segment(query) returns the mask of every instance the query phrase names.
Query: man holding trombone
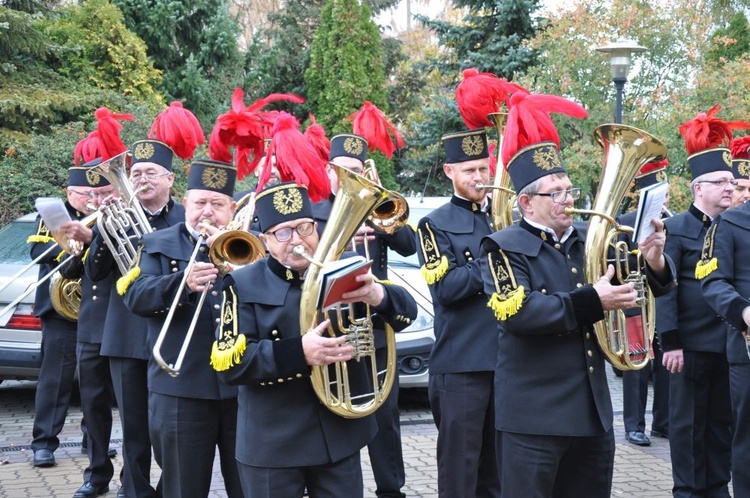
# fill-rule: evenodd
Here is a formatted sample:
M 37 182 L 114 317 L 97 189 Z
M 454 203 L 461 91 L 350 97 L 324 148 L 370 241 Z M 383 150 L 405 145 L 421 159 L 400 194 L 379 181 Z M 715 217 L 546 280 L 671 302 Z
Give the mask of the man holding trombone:
M 185 222 L 143 236 L 139 255 L 129 274 L 130 278 L 138 275 L 125 290 L 125 303 L 132 312 L 147 318 L 149 344 L 161 343 L 161 347 L 154 350 L 148 366 L 149 410 L 149 430 L 156 460 L 162 469 L 162 489 L 164 498 L 204 498 L 209 494 L 215 450 L 218 445 L 227 495 L 231 498 L 242 497 L 235 456 L 236 415 L 237 411 L 236 388 L 227 386 L 210 366 L 210 354 L 216 326 L 220 320 L 220 278 L 216 267 L 209 261 L 208 248 L 222 228 L 231 220 L 235 205 L 232 199 L 236 173 L 235 167 L 229 164 L 210 160 L 195 160 L 191 166 L 185 198 Z M 154 356 L 163 356 L 166 362 L 174 362 L 184 342 L 186 349 L 183 368 L 179 373 L 170 365 L 159 365 Z M 191 327 L 195 331 L 189 343 L 187 337 Z M 199 307 L 202 294 L 207 302 Z
M 59 447 L 58 435 L 62 429 L 69 405 L 76 368 L 76 353 L 77 323 L 65 318 L 54 309 L 50 298 L 49 285 L 43 284 L 36 288 L 35 315 L 42 319 L 42 360 L 36 392 L 32 448 L 34 452 L 34 467 L 50 467 L 55 465 L 54 451 Z M 58 233 L 51 234 L 43 220 L 39 217 L 37 233 L 28 239 L 32 260 L 46 253 L 39 261 L 40 267 L 39 276 L 40 280 L 50 272 L 59 271 L 59 265 L 65 264 L 65 251 L 61 248 L 50 250 L 52 246 L 60 242 L 64 245 L 81 248 L 92 241 L 92 230 L 80 221 L 96 211 L 102 198 L 98 194 L 103 190 L 113 190 L 102 176 L 87 174 L 91 164 L 69 167 L 69 179 L 65 206 L 72 220 L 62 225 Z

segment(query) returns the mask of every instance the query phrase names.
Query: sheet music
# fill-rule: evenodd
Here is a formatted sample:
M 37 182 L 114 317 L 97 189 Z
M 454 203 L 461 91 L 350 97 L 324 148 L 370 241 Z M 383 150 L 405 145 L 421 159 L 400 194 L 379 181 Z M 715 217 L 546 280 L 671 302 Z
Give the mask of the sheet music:
M 60 198 L 46 198 L 37 198 L 35 202 L 36 209 L 40 214 L 48 230 L 53 231 L 59 230 L 61 226 L 67 222 L 71 221 L 71 218 L 63 202 Z
M 634 230 L 633 239 L 638 245 L 656 230 L 650 220 L 656 219 L 660 219 L 662 210 L 669 188 L 669 184 L 665 181 L 641 189 Z

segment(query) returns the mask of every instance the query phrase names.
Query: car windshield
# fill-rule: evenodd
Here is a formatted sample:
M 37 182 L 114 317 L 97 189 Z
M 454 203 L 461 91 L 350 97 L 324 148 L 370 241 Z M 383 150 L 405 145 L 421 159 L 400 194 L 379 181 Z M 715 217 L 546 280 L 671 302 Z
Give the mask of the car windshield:
M 0 229 L 0 264 L 18 264 L 23 265 L 28 264 L 31 260 L 29 253 L 29 246 L 26 241 L 29 236 L 33 234 L 36 224 L 28 222 L 14 221 Z

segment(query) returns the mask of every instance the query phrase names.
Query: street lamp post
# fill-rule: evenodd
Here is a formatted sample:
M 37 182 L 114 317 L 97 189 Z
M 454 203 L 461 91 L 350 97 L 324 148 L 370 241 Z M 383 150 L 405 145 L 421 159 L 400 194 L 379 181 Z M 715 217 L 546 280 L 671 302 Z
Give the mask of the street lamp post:
M 645 47 L 639 45 L 633 41 L 625 38 L 620 38 L 615 42 L 595 49 L 600 52 L 611 54 L 610 60 L 612 79 L 616 89 L 616 100 L 615 123 L 619 124 L 622 123 L 622 99 L 624 87 L 627 79 L 631 64 L 631 54 L 647 51 Z

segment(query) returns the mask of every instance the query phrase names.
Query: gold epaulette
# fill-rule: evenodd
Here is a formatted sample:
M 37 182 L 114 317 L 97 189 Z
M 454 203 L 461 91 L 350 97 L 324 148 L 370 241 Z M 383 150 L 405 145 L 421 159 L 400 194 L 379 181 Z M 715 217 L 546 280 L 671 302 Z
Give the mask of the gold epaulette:
M 390 280 L 380 280 L 376 278 L 376 282 L 386 285 L 396 285 Z
M 82 262 L 85 262 L 89 254 L 89 252 L 90 248 L 87 248 L 83 255 L 81 259 Z
M 718 261 L 714 254 L 714 240 L 717 228 L 721 218 L 717 218 L 708 230 L 705 237 L 700 261 L 696 264 L 695 273 L 695 278 L 699 280 L 704 278 L 710 274 L 718 268 Z
M 118 279 L 116 283 L 116 290 L 119 295 L 124 295 L 131 284 L 139 277 L 141 272 L 140 267 L 140 263 L 142 252 L 142 246 L 139 246 L 136 256 L 132 260 L 130 268 L 127 273 Z
M 53 237 L 40 235 L 31 235 L 27 238 L 26 242 L 30 244 L 33 243 L 40 243 L 45 244 L 50 242 L 54 242 L 55 240 Z
M 219 372 L 224 371 L 240 363 L 247 346 L 245 334 L 238 333 L 237 310 L 237 302 L 235 290 L 233 285 L 227 285 L 223 291 L 222 316 L 218 340 L 213 343 L 210 359 L 210 363 L 214 370 Z
M 495 291 L 490 298 L 486 306 L 493 310 L 496 319 L 503 321 L 517 313 L 522 307 L 525 296 L 525 290 L 523 286 L 518 286 L 515 279 L 511 266 L 506 256 L 502 250 L 488 253 L 488 265 L 494 281 Z
M 439 248 L 436 242 L 434 234 L 430 228 L 428 223 L 425 224 L 426 235 L 421 229 L 417 229 L 421 247 L 425 263 L 421 268 L 421 273 L 426 282 L 431 286 L 443 278 L 448 271 L 449 265 L 446 255 L 441 256 Z

